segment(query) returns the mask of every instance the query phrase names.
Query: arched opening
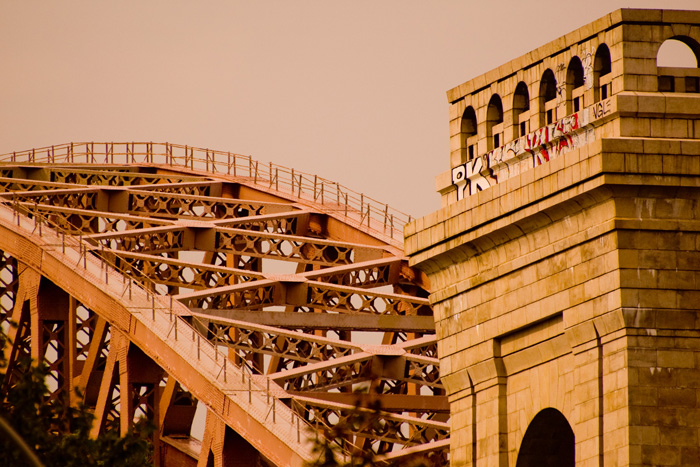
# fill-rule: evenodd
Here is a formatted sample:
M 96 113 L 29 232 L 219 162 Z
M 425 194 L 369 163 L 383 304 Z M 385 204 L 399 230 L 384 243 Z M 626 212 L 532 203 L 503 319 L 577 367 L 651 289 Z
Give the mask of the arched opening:
M 516 467 L 575 467 L 575 438 L 572 428 L 562 413 L 552 408 L 546 408 L 538 413 L 527 428 L 518 453 Z
M 539 95 L 540 119 L 541 125 L 550 124 L 556 120 L 556 96 L 557 92 L 556 87 L 556 79 L 551 69 L 547 69 L 543 74 L 540 84 Z
M 463 113 L 461 124 L 461 147 L 466 149 L 466 160 L 470 160 L 475 157 L 477 140 L 478 140 L 477 129 L 477 122 L 475 110 L 472 106 L 468 106 Z
M 677 36 L 667 40 L 660 46 L 657 55 L 657 67 L 663 67 L 686 68 L 698 68 L 698 52 L 692 49 L 698 48 L 697 42 L 690 38 L 682 36 Z
M 659 92 L 700 92 L 700 44 L 695 40 L 686 36 L 676 36 L 663 42 L 657 53 L 658 87 Z
M 503 144 L 503 110 L 501 98 L 498 94 L 493 94 L 489 102 L 487 109 L 487 131 L 488 149 L 490 150 L 498 147 Z
M 567 114 L 577 112 L 583 108 L 584 78 L 584 72 L 581 60 L 575 55 L 571 60 L 567 69 L 566 80 L 566 98 Z
M 606 44 L 600 44 L 596 52 L 594 63 L 593 75 L 594 83 L 594 97 L 596 102 L 606 99 L 611 96 L 612 92 L 611 58 L 609 49 Z
M 522 81 L 517 84 L 514 94 L 513 101 L 513 124 L 515 128 L 514 136 L 517 137 L 523 136 L 529 132 L 530 105 L 529 100 L 529 94 L 527 85 Z

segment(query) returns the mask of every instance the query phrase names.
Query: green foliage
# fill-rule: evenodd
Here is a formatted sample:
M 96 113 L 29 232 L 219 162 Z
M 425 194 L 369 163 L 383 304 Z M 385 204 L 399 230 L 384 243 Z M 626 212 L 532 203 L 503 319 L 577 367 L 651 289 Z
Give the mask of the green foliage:
M 311 462 L 306 462 L 304 467 L 368 467 L 372 466 L 395 467 L 437 467 L 441 465 L 438 461 L 419 455 L 400 462 L 390 462 L 382 461 L 380 456 L 370 448 L 364 449 L 356 448 L 344 451 L 342 446 L 347 446 L 346 440 L 351 439 L 355 433 L 375 428 L 377 432 L 381 432 L 381 406 L 378 399 L 367 405 L 363 405 L 359 399 L 349 416 L 341 420 L 333 426 L 325 429 L 323 433 L 315 438 L 312 450 L 314 458 Z
M 139 467 L 152 465 L 152 447 L 147 437 L 152 431 L 146 421 L 137 424 L 135 432 L 122 437 L 110 433 L 91 439 L 89 434 L 94 416 L 85 406 L 72 407 L 62 401 L 46 402 L 48 389 L 45 382 L 47 373 L 46 367 L 32 365 L 30 360 L 20 361 L 20 372 L 24 375 L 0 400 L 0 414 L 35 452 L 46 467 L 110 466 Z M 14 442 L 7 437 L 0 436 L 0 465 L 25 465 L 25 459 Z M 8 341 L 0 329 L 0 345 Z M 4 375 L 0 375 L 0 389 L 3 385 Z M 7 365 L 7 361 L 0 357 L 0 364 Z M 0 349 L 4 350 L 4 345 Z
M 4 316 L 0 315 L 0 371 L 7 366 L 7 358 L 5 354 L 5 349 L 7 340 L 7 336 L 2 326 L 3 322 L 3 317 Z M 12 322 L 5 321 L 6 325 L 12 326 Z M 0 374 L 0 378 L 2 378 L 2 374 Z
M 371 449 L 353 449 L 348 457 L 343 451 L 342 446 L 347 446 L 346 440 L 350 439 L 357 432 L 362 429 L 379 423 L 379 404 L 373 404 L 371 408 L 362 407 L 358 400 L 355 408 L 348 417 L 325 429 L 321 435 L 316 437 L 312 451 L 315 457 L 314 461 L 306 463 L 306 467 L 366 467 L 376 465 L 376 453 Z M 344 458 L 348 461 L 340 461 Z

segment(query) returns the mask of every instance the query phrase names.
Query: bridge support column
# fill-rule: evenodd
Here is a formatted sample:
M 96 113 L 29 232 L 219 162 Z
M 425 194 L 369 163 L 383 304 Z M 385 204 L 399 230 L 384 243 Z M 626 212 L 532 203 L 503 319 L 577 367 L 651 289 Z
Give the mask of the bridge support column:
M 260 459 L 260 455 L 248 442 L 235 432 L 229 428 L 210 411 L 207 414 L 205 433 L 197 466 L 200 467 L 218 467 L 255 466 L 259 465 Z

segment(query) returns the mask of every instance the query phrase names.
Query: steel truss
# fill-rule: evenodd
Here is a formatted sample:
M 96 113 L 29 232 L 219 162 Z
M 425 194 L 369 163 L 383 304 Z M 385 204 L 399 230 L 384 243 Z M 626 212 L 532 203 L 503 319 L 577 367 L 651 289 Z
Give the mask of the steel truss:
M 420 454 L 447 463 L 449 405 L 440 381 L 434 325 L 425 277 L 410 268 L 401 251 L 399 215 L 363 196 L 353 204 L 353 193 L 331 182 L 270 165 L 266 173 L 248 157 L 231 154 L 167 144 L 139 143 L 82 143 L 0 156 L 0 282 L 0 322 L 13 342 L 3 392 L 18 380 L 23 356 L 44 362 L 49 370 L 50 398 L 64 398 L 72 404 L 84 403 L 96 413 L 93 435 L 112 429 L 124 434 L 143 416 L 156 424 L 154 464 L 224 465 L 232 455 L 251 464 L 299 466 L 311 457 L 310 440 L 360 411 L 378 411 L 378 422 L 361 426 L 339 443 L 346 452 L 370 448 L 390 460 Z M 206 407 L 206 422 L 201 443 L 190 436 L 198 402 Z

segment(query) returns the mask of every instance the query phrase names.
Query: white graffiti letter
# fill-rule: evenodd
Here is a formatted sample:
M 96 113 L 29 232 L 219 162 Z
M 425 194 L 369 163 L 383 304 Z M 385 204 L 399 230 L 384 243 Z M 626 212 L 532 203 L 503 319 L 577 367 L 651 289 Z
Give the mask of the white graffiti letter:
M 469 181 L 470 194 L 474 194 L 480 190 L 484 190 L 490 188 L 490 184 L 488 180 L 479 174 L 483 168 L 483 162 L 481 157 L 474 159 L 472 164 L 466 163 L 466 177 Z
M 467 194 L 471 195 L 480 190 L 485 190 L 491 186 L 488 180 L 482 176 L 480 172 L 483 168 L 483 159 L 480 157 L 472 161 L 453 168 L 451 172 L 452 179 L 452 183 L 457 189 L 457 200 L 463 199 Z
M 457 200 L 463 199 L 465 195 L 465 190 L 467 186 L 466 169 L 466 164 L 463 164 L 452 169 L 452 184 L 456 186 L 457 190 Z

